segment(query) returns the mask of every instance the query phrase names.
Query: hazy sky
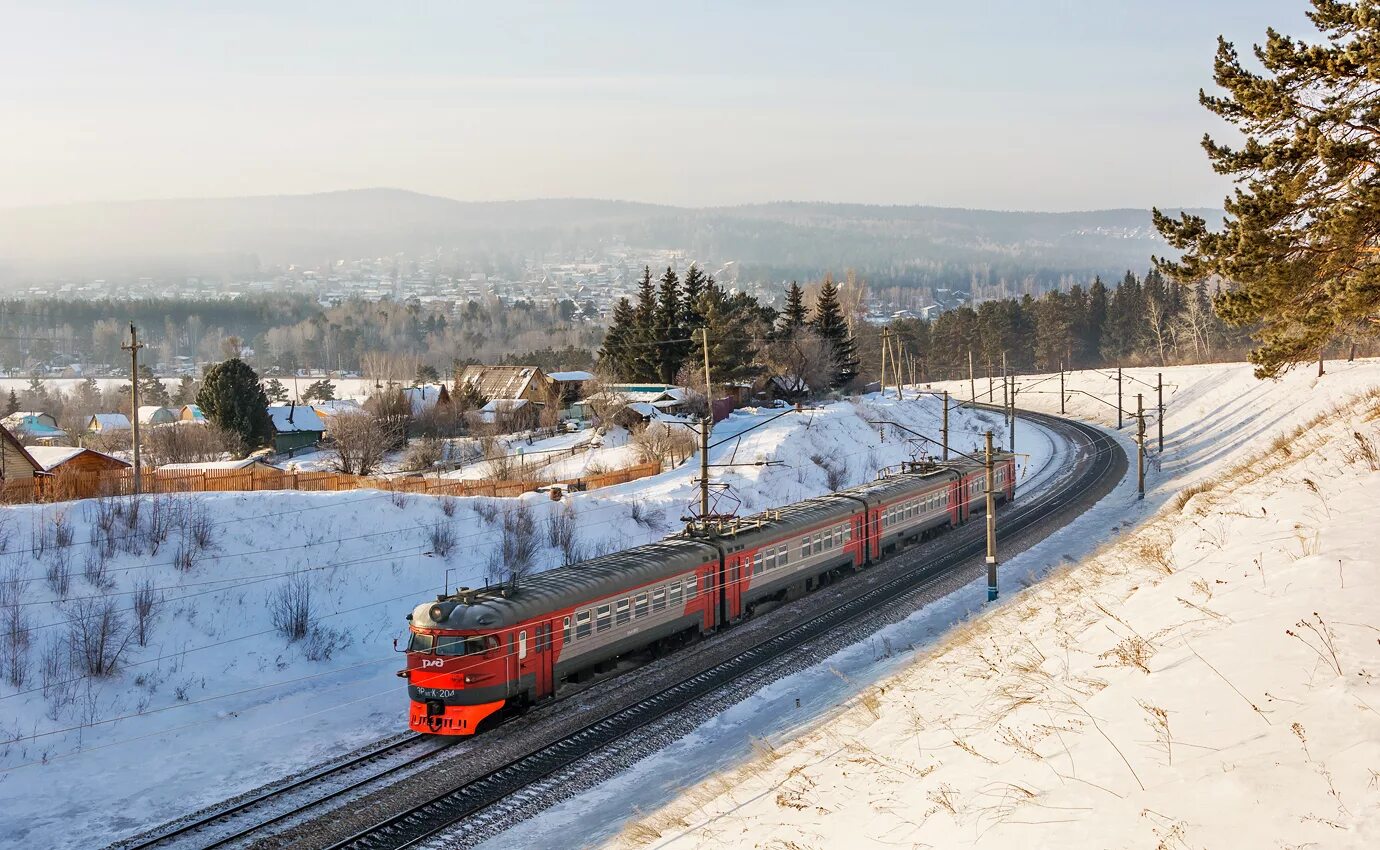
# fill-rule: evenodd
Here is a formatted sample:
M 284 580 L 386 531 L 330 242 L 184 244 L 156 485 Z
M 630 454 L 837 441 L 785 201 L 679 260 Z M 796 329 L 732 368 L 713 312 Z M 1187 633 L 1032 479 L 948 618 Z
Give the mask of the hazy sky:
M 1002 0 L 871 2 L 488 2 L 232 2 L 64 2 L 0 3 L 0 206 L 91 200 L 292 193 L 388 185 L 469 200 L 579 196 L 704 205 L 787 199 L 1058 210 L 1122 206 L 1218 205 L 1227 187 L 1207 166 L 1197 140 L 1220 126 L 1196 102 L 1197 88 L 1210 85 L 1211 57 L 1219 32 L 1242 47 L 1262 39 L 1266 26 L 1307 34 L 1303 0 Z

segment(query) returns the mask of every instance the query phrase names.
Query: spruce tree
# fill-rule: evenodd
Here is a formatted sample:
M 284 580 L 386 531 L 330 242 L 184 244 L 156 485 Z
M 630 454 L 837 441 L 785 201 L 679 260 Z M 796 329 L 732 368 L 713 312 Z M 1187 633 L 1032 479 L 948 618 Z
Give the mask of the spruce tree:
M 836 372 L 831 382 L 831 387 L 840 388 L 845 386 L 858 376 L 859 366 L 855 343 L 842 313 L 837 287 L 831 277 L 826 279 L 815 302 L 815 313 L 809 324 L 833 349 L 837 366 Z
M 179 406 L 195 403 L 196 391 L 196 381 L 192 377 L 183 375 L 180 379 L 177 389 L 172 398 L 172 403 Z
M 603 344 L 599 352 L 599 364 L 611 374 L 621 380 L 632 380 L 635 376 L 634 350 L 629 343 L 636 337 L 635 316 L 633 307 L 627 298 L 621 298 L 615 306 L 609 327 L 606 332 Z
M 16 391 L 12 388 L 9 393 L 7 404 L 6 415 L 9 415 L 19 411 L 20 407 L 20 401 Z
M 681 322 L 688 333 L 704 325 L 704 316 L 700 312 L 700 298 L 705 287 L 706 277 L 696 264 L 692 263 L 687 271 L 683 283 L 683 309 Z
M 1100 358 L 1108 309 L 1108 301 L 1107 288 L 1098 275 L 1090 286 L 1087 318 L 1083 347 L 1087 357 L 1095 361 Z
M 289 394 L 284 384 L 276 378 L 271 378 L 265 384 L 263 388 L 266 397 L 270 402 L 277 403 L 287 402 Z
M 804 291 L 793 279 L 787 291 L 785 308 L 781 314 L 780 331 L 782 338 L 791 338 L 795 331 L 806 326 L 807 322 L 807 312 L 804 300 Z
M 246 451 L 268 444 L 273 436 L 273 426 L 267 411 L 268 399 L 254 370 L 238 358 L 232 358 L 213 365 L 207 371 L 197 398 L 197 403 L 210 422 L 237 436 Z
M 139 393 L 141 405 L 167 406 L 170 402 L 170 397 L 166 387 L 161 380 L 156 377 L 151 368 L 142 364 L 139 368 Z
M 1263 70 L 1260 74 L 1243 66 L 1234 45 L 1219 37 L 1213 76 L 1223 95 L 1198 94 L 1201 105 L 1230 123 L 1244 136 L 1245 142 L 1235 149 L 1205 136 L 1202 143 L 1215 172 L 1232 176 L 1237 187 L 1224 203 L 1226 214 L 1221 231 L 1210 230 L 1202 217 L 1182 213 L 1176 219 L 1154 211 L 1155 224 L 1172 246 L 1185 252 L 1179 260 L 1156 259 L 1157 267 L 1185 284 L 1219 275 L 1228 284 L 1215 301 L 1221 316 L 1235 326 L 1258 326 L 1251 358 L 1259 377 L 1271 377 L 1301 362 L 1314 360 L 1328 343 L 1340 337 L 1380 328 L 1380 191 L 1380 88 L 1374 84 L 1380 63 L 1380 9 L 1375 1 L 1312 0 L 1309 17 L 1324 40 L 1311 44 L 1268 29 L 1266 43 L 1253 51 Z
M 659 335 L 656 325 L 657 319 L 657 294 L 649 266 L 644 268 L 644 273 L 639 285 L 639 295 L 634 310 L 634 333 L 627 343 L 631 353 L 629 381 L 656 381 L 659 374 L 660 360 L 657 342 Z
M 683 308 L 680 296 L 678 274 L 668 266 L 659 283 L 655 322 L 656 336 L 654 348 L 656 352 L 656 379 L 665 384 L 672 384 L 689 349 L 689 337 L 683 323 Z

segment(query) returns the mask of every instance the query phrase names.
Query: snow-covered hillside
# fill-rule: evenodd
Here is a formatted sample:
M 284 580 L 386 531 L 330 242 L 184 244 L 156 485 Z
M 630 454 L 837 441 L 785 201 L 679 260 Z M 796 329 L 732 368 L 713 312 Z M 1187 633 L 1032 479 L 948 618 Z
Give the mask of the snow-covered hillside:
M 142 501 L 136 521 L 127 502 L 105 501 L 0 508 L 0 627 L 12 624 L 16 650 L 0 672 L 20 671 L 19 683 L 0 681 L 0 844 L 101 844 L 228 797 L 404 729 L 405 701 L 391 639 L 402 633 L 403 615 L 418 601 L 448 586 L 482 584 L 507 511 L 524 504 L 532 516 L 539 569 L 560 564 L 564 553 L 548 536 L 548 518 L 570 511 L 577 532 L 570 553 L 590 555 L 654 540 L 675 529 L 695 493 L 693 463 L 662 475 L 553 502 L 538 493 L 515 499 L 399 497 L 380 492 L 316 493 L 282 492 L 202 494 Z M 778 462 L 719 470 L 746 514 L 870 479 L 879 468 L 912 457 L 917 449 L 903 432 L 867 420 L 893 420 L 938 439 L 939 402 L 932 398 L 902 401 L 872 397 L 789 414 L 745 434 L 782 410 L 740 411 L 714 428 L 714 463 Z M 953 415 L 954 444 L 970 447 L 987 427 L 1000 431 L 1000 416 L 959 412 Z M 311 612 L 300 639 L 288 640 L 281 610 L 305 595 Z M 1054 446 L 1049 437 L 1026 431 L 1035 450 L 1030 464 L 1042 466 Z M 76 623 L 106 624 L 110 643 L 94 646 L 92 629 Z M 147 612 L 144 639 L 136 633 L 139 608 Z M 89 675 L 82 669 L 109 665 L 106 675 Z
M 619 847 L 1158 847 L 1372 847 L 1380 843 L 1380 537 L 1380 363 L 1329 364 L 1329 374 L 1293 373 L 1280 382 L 1256 382 L 1246 365 L 1167 368 L 1166 452 L 1152 464 L 1147 500 L 1136 504 L 1125 487 L 1068 529 L 1097 550 L 1081 557 L 1080 541 L 1065 533 L 1002 566 L 1005 573 L 1039 572 L 1068 559 L 1051 577 L 963 624 L 894 675 L 736 755 L 748 760 L 688 789 L 675 802 L 631 824 L 612 841 Z M 1068 387 L 1115 398 L 1104 374 L 1070 375 Z M 1074 393 L 1068 409 L 1107 422 L 1116 410 Z M 1022 404 L 1057 410 L 1059 398 L 1036 393 L 1057 377 L 1021 396 Z M 645 784 L 657 766 L 644 763 L 626 781 Z M 738 724 L 764 712 L 758 704 L 744 706 Z M 1128 370 L 1127 376 L 1153 383 L 1155 370 Z

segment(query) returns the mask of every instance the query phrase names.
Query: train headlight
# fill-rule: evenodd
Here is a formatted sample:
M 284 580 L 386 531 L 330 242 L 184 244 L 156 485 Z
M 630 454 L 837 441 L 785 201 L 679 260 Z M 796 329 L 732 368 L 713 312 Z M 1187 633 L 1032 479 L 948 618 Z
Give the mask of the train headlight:
M 449 612 L 445 607 L 440 604 L 435 604 L 428 610 L 429 618 L 434 622 L 443 622 L 447 617 Z

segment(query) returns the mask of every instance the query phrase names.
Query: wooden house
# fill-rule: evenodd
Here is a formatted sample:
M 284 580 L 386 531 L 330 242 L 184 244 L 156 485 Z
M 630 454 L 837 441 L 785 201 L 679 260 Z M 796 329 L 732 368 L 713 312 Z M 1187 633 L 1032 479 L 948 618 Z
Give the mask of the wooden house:
M 49 446 L 36 446 L 28 449 L 29 454 L 40 467 L 43 472 L 54 474 L 69 472 L 94 474 L 104 472 L 117 472 L 130 467 L 129 463 L 107 454 L 83 447 Z
M 552 397 L 555 390 L 554 382 L 537 366 L 495 366 L 471 365 L 463 368 L 456 376 L 456 389 L 469 385 L 487 401 L 500 400 L 522 400 L 541 405 Z
M 305 405 L 277 405 L 266 408 L 274 426 L 273 448 L 275 452 L 290 452 L 313 446 L 320 442 L 325 432 L 325 425 L 312 407 Z
M 32 481 L 36 474 L 43 474 L 42 468 L 15 436 L 5 428 L 0 428 L 0 486 L 19 481 Z

